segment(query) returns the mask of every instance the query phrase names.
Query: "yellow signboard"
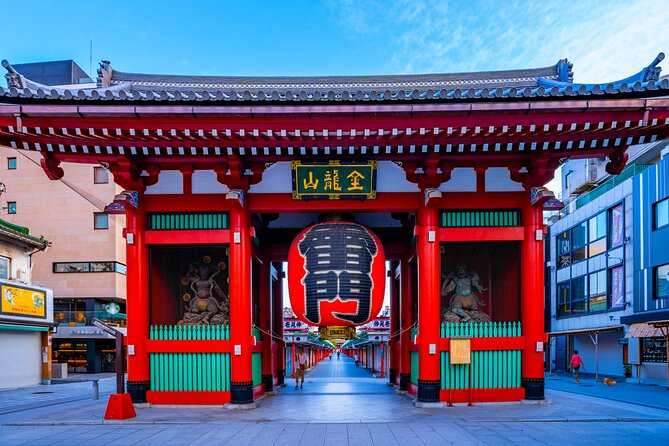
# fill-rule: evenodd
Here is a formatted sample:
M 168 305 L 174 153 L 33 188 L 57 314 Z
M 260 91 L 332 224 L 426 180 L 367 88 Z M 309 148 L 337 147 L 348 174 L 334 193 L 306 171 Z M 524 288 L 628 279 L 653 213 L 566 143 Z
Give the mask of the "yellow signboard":
M 470 339 L 453 339 L 453 337 L 450 341 L 450 364 L 470 364 L 471 360 L 471 348 Z
M 2 313 L 15 315 L 19 316 L 46 317 L 46 294 L 42 291 L 16 287 L 7 285 L 2 285 L 1 290 L 1 304 L 0 308 Z

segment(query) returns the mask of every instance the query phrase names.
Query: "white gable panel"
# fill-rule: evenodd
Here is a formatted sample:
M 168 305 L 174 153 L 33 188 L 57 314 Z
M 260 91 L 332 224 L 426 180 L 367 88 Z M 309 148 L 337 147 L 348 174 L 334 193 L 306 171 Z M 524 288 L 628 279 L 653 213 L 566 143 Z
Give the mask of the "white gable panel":
M 155 185 L 149 186 L 146 189 L 145 194 L 149 195 L 154 194 L 183 194 L 183 177 L 180 171 L 172 170 L 166 170 L 159 173 L 158 181 Z
M 419 192 L 417 185 L 406 180 L 406 176 L 403 169 L 392 161 L 379 161 L 377 165 L 377 192 Z
M 290 167 L 290 162 L 277 162 L 266 168 L 263 174 L 262 179 L 259 183 L 251 186 L 248 193 L 292 193 L 292 175 Z
M 443 192 L 476 192 L 476 171 L 472 168 L 454 168 L 451 175 L 451 179 L 447 182 L 441 184 L 439 190 Z
M 194 170 L 192 177 L 192 194 L 223 194 L 229 191 L 228 187 L 218 182 L 215 170 Z
M 509 171 L 507 167 L 491 167 L 486 170 L 485 175 L 485 188 L 486 192 L 516 192 L 524 190 L 522 184 L 511 180 Z

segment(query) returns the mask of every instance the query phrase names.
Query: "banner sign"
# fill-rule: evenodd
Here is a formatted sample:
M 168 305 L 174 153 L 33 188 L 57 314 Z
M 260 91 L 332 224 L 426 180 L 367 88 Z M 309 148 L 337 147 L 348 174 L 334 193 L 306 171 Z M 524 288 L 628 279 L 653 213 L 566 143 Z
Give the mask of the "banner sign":
M 293 198 L 300 199 L 376 199 L 376 175 L 377 161 L 368 161 L 360 163 L 332 160 L 326 163 L 308 163 L 297 161 L 291 161 Z
M 610 238 L 611 248 L 617 247 L 623 244 L 624 240 L 624 225 L 623 208 L 622 204 L 616 206 L 611 209 L 611 234 Z
M 1 287 L 2 299 L 0 307 L 3 314 L 39 318 L 46 319 L 46 292 L 22 287 L 3 284 Z
M 337 221 L 317 224 L 303 230 L 293 241 L 290 248 L 288 260 L 288 286 L 291 306 L 297 317 L 305 323 L 316 326 L 356 326 L 365 324 L 374 319 L 379 313 L 383 304 L 386 275 L 385 254 L 381 243 L 377 236 L 363 226 L 353 223 Z
M 619 266 L 611 269 L 611 308 L 623 307 L 624 303 L 624 280 L 623 267 Z

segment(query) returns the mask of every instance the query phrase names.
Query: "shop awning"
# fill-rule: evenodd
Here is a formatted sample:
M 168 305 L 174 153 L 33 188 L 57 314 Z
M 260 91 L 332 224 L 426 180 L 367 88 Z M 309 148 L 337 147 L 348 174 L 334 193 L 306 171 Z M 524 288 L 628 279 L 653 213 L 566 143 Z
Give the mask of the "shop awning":
M 636 323 L 631 325 L 625 337 L 628 338 L 635 338 L 658 337 L 662 337 L 664 336 L 660 328 L 656 328 L 649 323 Z
M 546 334 L 550 337 L 563 336 L 570 335 L 593 334 L 618 331 L 623 329 L 623 325 L 616 325 L 612 326 L 602 327 L 596 328 L 578 329 L 562 331 L 551 332 Z

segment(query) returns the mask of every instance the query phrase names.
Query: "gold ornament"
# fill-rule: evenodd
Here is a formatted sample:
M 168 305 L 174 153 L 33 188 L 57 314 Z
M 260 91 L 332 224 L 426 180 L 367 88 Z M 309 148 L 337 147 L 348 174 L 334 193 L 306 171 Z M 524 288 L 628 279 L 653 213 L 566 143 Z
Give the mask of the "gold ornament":
M 189 302 L 191 299 L 192 298 L 190 294 L 188 293 L 184 293 L 182 297 L 184 301 Z
M 211 257 L 209 256 L 205 256 L 203 257 L 203 261 L 206 265 L 207 264 L 211 263 Z

